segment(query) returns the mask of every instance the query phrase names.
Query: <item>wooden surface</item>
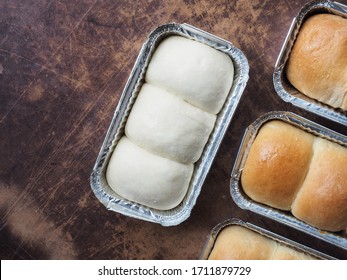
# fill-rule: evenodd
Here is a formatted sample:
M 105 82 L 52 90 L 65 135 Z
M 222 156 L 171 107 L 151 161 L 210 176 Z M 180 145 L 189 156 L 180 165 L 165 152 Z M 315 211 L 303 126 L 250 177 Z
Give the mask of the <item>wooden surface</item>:
M 339 258 L 347 259 L 347 252 L 251 213 L 239 209 L 234 203 L 229 193 L 229 178 L 245 128 L 259 116 L 271 110 L 283 110 L 292 111 L 346 135 L 346 127 L 304 111 L 284 102 L 274 91 L 272 76 L 275 62 L 292 19 L 306 1 L 218 1 L 142 1 L 109 0 L 105 1 L 84 0 L 78 1 L 15 0 L 0 2 L 0 143 L 1 147 L 0 170 L 0 259 L 198 259 L 211 228 L 227 218 L 238 217 L 252 222 Z M 166 228 L 159 225 L 130 218 L 108 210 L 99 202 L 92 192 L 89 181 L 92 169 L 118 101 L 141 46 L 149 32 L 157 26 L 169 22 L 188 23 L 231 42 L 245 53 L 250 65 L 250 79 L 195 206 L 189 219 L 177 226 Z

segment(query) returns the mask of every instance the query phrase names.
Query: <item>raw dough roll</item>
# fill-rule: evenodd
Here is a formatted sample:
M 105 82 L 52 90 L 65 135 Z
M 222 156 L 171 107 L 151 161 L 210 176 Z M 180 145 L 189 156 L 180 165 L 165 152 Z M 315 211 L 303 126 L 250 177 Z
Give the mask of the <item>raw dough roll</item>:
M 208 112 L 215 114 L 219 112 L 222 107 L 231 88 L 233 80 L 234 72 L 233 62 L 228 55 L 199 42 L 179 36 L 170 36 L 161 42 L 151 58 L 146 74 L 146 81 L 153 84 L 160 86 L 177 95 L 192 104 Z
M 152 154 L 137 146 L 124 136 L 119 141 L 110 159 L 106 173 L 106 177 L 110 187 L 119 195 L 127 199 L 156 209 L 163 210 L 171 209 L 178 205 L 185 196 L 193 170 L 193 164 L 183 164 Z
M 155 154 L 183 163 L 194 163 L 199 159 L 205 145 L 214 126 L 216 116 L 193 106 L 176 96 L 158 87 L 145 83 L 142 87 L 130 114 L 126 125 L 125 132 L 129 139 L 143 148 Z
M 169 210 L 178 205 L 183 199 L 187 191 L 194 167 L 194 163 L 198 161 L 213 129 L 217 117 L 216 113 L 220 111 L 232 86 L 234 71 L 232 61 L 228 55 L 204 44 L 179 36 L 170 36 L 162 41 L 153 54 L 146 71 L 145 81 L 140 90 L 129 115 L 125 127 L 125 136 L 119 141 L 112 155 L 107 169 L 106 176 L 109 185 L 119 195 L 131 201 L 160 210 Z

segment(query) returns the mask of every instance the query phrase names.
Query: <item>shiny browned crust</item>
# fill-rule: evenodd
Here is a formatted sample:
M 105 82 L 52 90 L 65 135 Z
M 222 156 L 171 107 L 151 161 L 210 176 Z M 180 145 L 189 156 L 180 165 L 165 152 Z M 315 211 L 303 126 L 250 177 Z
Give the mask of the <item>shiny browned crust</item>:
M 292 50 L 287 65 L 286 72 L 289 82 L 297 89 L 304 94 L 312 98 L 336 108 L 341 108 L 347 111 L 347 19 L 333 14 L 318 14 L 308 18 L 303 24 Z
M 314 146 L 314 153 L 308 173 L 304 182 L 292 206 L 292 213 L 298 218 L 321 229 L 332 231 L 345 230 L 347 223 L 347 149 L 337 144 L 320 138 L 316 138 Z
M 293 199 L 305 176 L 311 159 L 312 151 L 313 136 L 301 130 L 283 122 L 275 120 L 266 123 L 260 130 L 250 150 L 241 178 L 241 182 L 244 192 L 251 198 L 257 201 L 273 207 L 285 210 L 290 210 Z
M 272 259 L 279 260 L 295 260 L 314 259 L 314 257 L 307 254 L 286 246 L 270 238 L 245 227 L 236 225 L 231 225 L 224 228 L 218 235 L 214 246 L 209 256 L 208 260 L 268 260 Z

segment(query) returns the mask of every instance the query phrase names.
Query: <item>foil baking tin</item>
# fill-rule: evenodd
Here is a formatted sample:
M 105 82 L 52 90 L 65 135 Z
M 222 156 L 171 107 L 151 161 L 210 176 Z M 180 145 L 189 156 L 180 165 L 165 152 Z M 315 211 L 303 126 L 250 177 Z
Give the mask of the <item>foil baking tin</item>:
M 285 71 L 287 62 L 296 39 L 300 31 L 301 26 L 306 19 L 314 14 L 327 13 L 335 14 L 347 18 L 347 6 L 337 2 L 325 1 L 316 1 L 305 4 L 297 16 L 293 20 L 286 37 L 276 62 L 273 77 L 273 81 L 276 92 L 284 101 L 291 103 L 296 106 L 347 126 L 347 112 L 341 109 L 337 109 L 329 106 L 307 96 L 298 91 L 296 88 L 291 85 L 286 77 Z
M 248 80 L 249 67 L 247 59 L 241 51 L 230 43 L 213 35 L 187 24 L 181 24 L 172 23 L 160 26 L 150 33 L 142 47 L 120 99 L 93 169 L 90 180 L 92 189 L 98 199 L 110 210 L 118 212 L 128 216 L 151 222 L 158 223 L 164 226 L 173 226 L 182 222 L 188 218 L 195 203 L 227 128 L 232 118 Z M 144 82 L 144 78 L 147 66 L 153 53 L 158 45 L 162 40 L 171 35 L 179 35 L 200 42 L 225 53 L 232 59 L 234 66 L 234 81 L 225 103 L 222 109 L 217 116 L 215 126 L 204 149 L 202 156 L 195 164 L 194 170 L 187 193 L 183 200 L 178 206 L 171 210 L 163 211 L 150 208 L 123 198 L 113 191 L 109 186 L 106 180 L 105 174 L 107 165 L 114 148 L 119 140 L 124 134 L 124 128 L 129 114 L 138 94 L 140 88 Z
M 246 129 L 239 149 L 231 175 L 230 188 L 230 192 L 233 199 L 240 208 L 252 211 L 279 222 L 290 226 L 336 246 L 347 249 L 347 231 L 335 233 L 321 230 L 309 225 L 293 216 L 290 212 L 277 209 L 257 202 L 248 197 L 243 190 L 241 182 L 241 175 L 249 152 L 258 132 L 262 125 L 271 120 L 281 120 L 316 136 L 324 138 L 337 143 L 347 148 L 347 136 L 340 134 L 311 121 L 290 112 L 269 112 L 260 117 L 256 120 Z
M 248 229 L 260 234 L 295 250 L 300 251 L 307 254 L 320 259 L 336 259 L 331 256 L 318 251 L 299 243 L 292 240 L 284 237 L 273 232 L 256 225 L 250 222 L 247 222 L 237 218 L 232 218 L 224 221 L 215 226 L 208 237 L 201 254 L 199 258 L 201 260 L 208 260 L 209 256 L 212 251 L 219 234 L 226 227 L 235 225 L 237 226 L 241 226 Z

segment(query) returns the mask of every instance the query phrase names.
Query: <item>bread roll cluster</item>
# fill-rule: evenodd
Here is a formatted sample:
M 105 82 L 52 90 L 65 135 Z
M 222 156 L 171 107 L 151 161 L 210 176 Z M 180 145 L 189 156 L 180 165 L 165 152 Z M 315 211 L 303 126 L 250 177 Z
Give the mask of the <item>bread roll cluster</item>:
M 292 85 L 302 93 L 312 98 L 336 108 L 341 108 L 347 111 L 347 19 L 337 15 L 329 14 L 317 14 L 310 17 L 303 23 L 288 60 L 286 71 L 287 78 Z
M 245 227 L 236 225 L 231 225 L 222 229 L 218 235 L 213 248 L 208 258 L 210 260 L 312 260 L 317 258 L 310 255 L 287 246 L 281 243 Z
M 290 211 L 297 218 L 321 230 L 334 231 L 346 230 L 347 224 L 347 148 L 341 145 L 313 135 L 289 124 L 278 120 L 273 120 L 264 124 L 259 131 L 249 151 L 241 177 L 241 184 L 244 191 L 251 199 L 275 208 Z
M 116 146 L 108 165 L 106 175 L 109 186 L 119 195 L 131 201 L 160 210 L 168 210 L 177 206 L 183 199 L 187 191 L 194 168 L 194 164 L 198 161 L 213 129 L 217 118 L 216 114 L 220 111 L 232 86 L 234 70 L 232 61 L 228 55 L 199 42 L 179 36 L 174 35 L 166 38 L 161 42 L 153 54 L 147 69 L 144 83 L 141 88 L 128 118 L 125 128 L 125 134 Z

